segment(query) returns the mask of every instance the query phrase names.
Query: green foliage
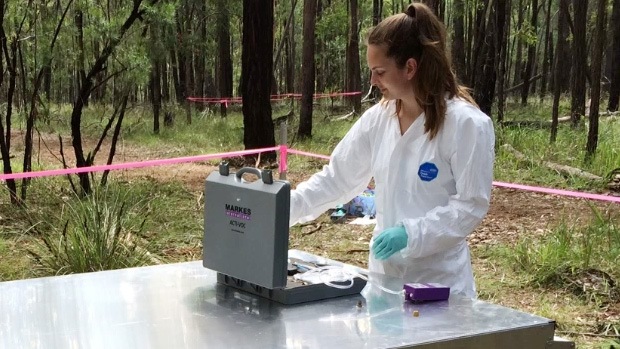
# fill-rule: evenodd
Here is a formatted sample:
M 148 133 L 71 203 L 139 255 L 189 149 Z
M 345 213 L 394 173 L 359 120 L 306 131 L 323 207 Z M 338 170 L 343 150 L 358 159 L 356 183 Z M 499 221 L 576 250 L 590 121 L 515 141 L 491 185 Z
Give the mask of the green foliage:
M 587 135 L 587 128 L 574 129 L 567 123 L 559 124 L 557 139 L 555 143 L 550 144 L 550 128 L 537 128 L 525 126 L 519 127 L 496 127 L 497 148 L 496 153 L 495 178 L 502 181 L 525 183 L 548 186 L 558 188 L 568 188 L 584 190 L 602 190 L 607 182 L 606 176 L 614 169 L 620 167 L 620 122 L 615 118 L 601 117 L 599 124 L 599 138 L 597 152 L 592 162 L 584 163 Z M 541 103 L 533 102 L 524 107 L 508 104 L 506 120 L 533 120 L 546 121 L 550 120 L 551 108 L 548 101 Z M 574 167 L 604 178 L 599 182 L 592 182 L 579 177 L 562 175 L 544 166 L 544 161 Z M 508 144 L 527 157 L 527 161 L 518 160 L 514 154 L 502 145 Z M 560 116 L 565 115 L 569 113 L 568 101 L 564 100 L 560 107 Z
M 135 197 L 113 191 L 108 188 L 99 188 L 90 195 L 84 198 L 72 197 L 60 211 L 60 215 L 56 220 L 57 225 L 48 225 L 49 230 L 37 229 L 41 236 L 41 242 L 34 248 L 29 251 L 39 264 L 46 274 L 64 274 L 114 269 L 145 265 L 149 259 L 148 251 L 142 246 L 140 236 L 147 212 L 143 204 L 137 201 Z
M 603 344 L 601 346 L 602 349 L 611 349 L 620 348 L 620 339 L 612 339 L 607 341 Z M 620 335 L 620 333 L 616 333 L 619 337 Z
M 598 209 L 592 205 L 591 207 L 594 217 L 591 222 L 583 225 L 578 225 L 573 222 L 564 221 L 547 235 L 539 239 L 525 238 L 518 243 L 512 252 L 506 251 L 514 263 L 515 267 L 522 271 L 532 283 L 541 286 L 553 285 L 566 287 L 573 283 L 575 275 L 588 270 L 600 270 L 619 278 L 619 275 L 616 267 L 620 261 L 620 227 L 617 222 L 620 217 L 605 215 Z

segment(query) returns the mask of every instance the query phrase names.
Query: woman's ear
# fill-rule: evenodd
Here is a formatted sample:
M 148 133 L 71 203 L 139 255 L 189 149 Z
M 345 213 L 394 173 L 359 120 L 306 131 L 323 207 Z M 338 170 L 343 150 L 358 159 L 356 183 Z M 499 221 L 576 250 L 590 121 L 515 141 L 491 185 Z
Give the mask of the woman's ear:
M 410 80 L 414 77 L 417 71 L 418 65 L 417 61 L 413 58 L 409 58 L 406 62 L 406 67 L 407 79 Z

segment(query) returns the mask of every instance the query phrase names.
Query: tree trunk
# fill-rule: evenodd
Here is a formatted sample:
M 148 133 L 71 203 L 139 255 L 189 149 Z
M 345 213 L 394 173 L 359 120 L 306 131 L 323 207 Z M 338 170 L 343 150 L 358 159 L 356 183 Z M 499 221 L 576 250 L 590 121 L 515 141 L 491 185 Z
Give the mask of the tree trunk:
M 469 81 L 466 75 L 465 50 L 464 12 L 465 14 L 464 0 L 454 0 L 453 5 L 453 24 L 454 28 L 452 42 L 452 55 L 455 72 L 460 82 L 467 83 Z
M 495 12 L 496 2 L 492 1 L 490 4 L 485 0 L 485 13 L 482 14 L 480 31 L 484 36 L 479 45 L 479 52 L 476 59 L 475 72 L 474 97 L 481 110 L 488 115 L 491 115 L 496 78 L 496 67 L 495 60 L 497 56 L 495 45 L 496 26 L 494 16 L 489 15 Z
M 522 74 L 522 58 L 523 42 L 517 34 L 514 39 L 517 41 L 516 55 L 515 60 L 513 85 L 517 85 L 521 82 Z M 517 20 L 517 26 L 516 30 L 519 31 L 523 30 L 524 12 L 523 0 L 519 0 L 519 3 L 517 9 L 518 13 Z
M 166 61 L 167 57 L 164 55 L 162 55 L 160 63 L 160 69 L 162 81 L 161 92 L 162 90 L 162 101 L 163 103 L 170 102 L 170 96 L 169 73 L 169 66 Z
M 535 59 L 536 49 L 536 43 L 529 43 L 528 47 L 526 64 L 524 68 L 522 76 L 523 86 L 521 92 L 521 104 L 526 106 L 530 88 L 530 79 L 532 75 L 532 72 Z M 530 25 L 535 34 L 537 31 L 538 5 L 538 0 L 532 0 L 531 6 L 532 12 Z
M 585 160 L 588 161 L 592 160 L 596 152 L 598 140 L 598 134 L 599 114 L 601 70 L 603 50 L 605 46 L 606 15 L 606 11 L 607 0 L 598 0 L 598 6 L 596 24 L 596 30 L 593 47 L 591 70 L 591 76 L 592 80 L 591 87 L 591 102 L 589 116 L 589 126 Z
M 315 89 L 322 92 L 327 90 L 327 85 L 329 73 L 327 69 L 323 68 L 327 66 L 327 49 L 325 43 L 330 41 L 323 36 L 316 35 L 315 52 L 314 56 L 316 57 L 315 68 Z M 323 4 L 322 0 L 318 0 L 317 4 L 316 19 L 317 24 L 321 21 L 323 10 Z M 348 68 L 347 64 L 349 57 L 348 44 L 349 46 L 349 32 L 347 35 L 347 47 L 345 50 L 345 63 L 344 67 Z M 347 10 L 351 6 L 347 0 Z M 345 91 L 348 82 L 345 78 Z
M 244 125 L 244 144 L 246 149 L 251 149 L 275 146 L 274 125 L 272 119 L 272 110 L 270 102 L 270 95 L 273 72 L 273 36 L 274 8 L 273 0 L 264 0 L 259 2 L 254 0 L 243 0 L 243 7 L 242 69 L 241 76 L 241 86 L 243 102 L 242 106 Z M 275 161 L 275 152 L 261 156 L 262 161 Z
M 145 14 L 145 9 L 140 9 L 142 0 L 135 0 L 132 10 L 117 33 L 109 40 L 91 67 L 89 72 L 81 83 L 79 92 L 74 102 L 71 117 L 71 129 L 72 143 L 75 155 L 77 167 L 84 167 L 92 165 L 94 159 L 90 157 L 86 158 L 83 150 L 81 129 L 82 113 L 90 97 L 95 77 L 104 70 L 108 59 L 116 47 L 120 44 L 121 40 L 137 19 L 141 18 Z M 89 194 L 92 190 L 88 173 L 80 173 L 78 176 L 80 180 L 81 194 Z M 149 4 L 153 5 L 159 0 L 151 0 Z
M 233 83 L 233 75 L 230 45 L 230 17 L 228 11 L 228 1 L 224 0 L 218 0 L 218 7 L 217 28 L 218 36 L 218 64 L 219 62 L 217 77 L 218 75 L 218 93 L 220 97 L 232 97 Z M 225 117 L 227 113 L 226 105 L 221 103 L 220 106 L 220 113 L 222 117 Z
M 498 60 L 497 69 L 498 73 L 497 80 L 497 96 L 498 94 L 497 108 L 498 112 L 497 117 L 497 122 L 499 123 L 503 122 L 504 117 L 505 97 L 505 80 L 506 64 L 508 44 L 508 34 L 510 27 L 510 15 L 511 11 L 510 0 L 497 0 L 496 13 L 495 17 L 497 26 L 496 42 L 498 54 Z
M 349 0 L 350 7 L 349 24 L 349 30 L 347 48 L 347 75 L 345 91 L 348 92 L 358 92 L 361 90 L 360 61 L 359 53 L 358 16 L 358 7 L 357 0 Z M 354 112 L 359 114 L 361 110 L 361 94 L 353 95 L 348 98 Z
M 549 69 L 550 64 L 549 63 L 551 47 L 552 47 L 552 38 L 550 32 L 551 12 L 551 8 L 552 0 L 548 0 L 546 10 L 545 28 L 544 41 L 544 47 L 542 67 L 542 75 L 540 93 L 541 101 L 546 94 L 547 90 L 547 75 L 551 76 Z
M 473 31 L 473 48 L 471 54 L 471 59 L 467 62 L 469 66 L 468 71 L 471 73 L 467 75 L 470 79 L 469 84 L 474 87 L 474 93 L 475 95 L 476 84 L 480 82 L 483 77 L 478 76 L 482 69 L 483 68 L 481 60 L 485 57 L 485 51 L 487 48 L 488 42 L 485 41 L 486 34 L 486 27 L 487 23 L 486 18 L 489 0 L 482 0 L 482 4 L 480 4 L 476 7 L 475 16 L 475 25 Z
M 573 0 L 574 18 L 573 22 L 574 26 L 572 53 L 573 61 L 572 87 L 571 108 L 571 123 L 574 128 L 578 127 L 582 117 L 585 113 L 586 85 L 586 71 L 587 67 L 586 44 L 586 29 L 588 0 Z
M 562 45 L 557 45 L 557 47 L 561 47 L 562 51 L 556 50 L 556 56 L 562 64 L 562 68 L 563 74 L 557 75 L 554 78 L 559 79 L 558 84 L 561 93 L 567 93 L 570 91 L 571 85 L 570 87 L 572 72 L 572 54 L 568 39 L 570 31 L 569 26 L 569 0 L 560 0 L 558 15 L 558 41 L 562 41 Z
M 611 22 L 613 26 L 612 31 L 613 35 L 611 73 L 611 82 L 609 96 L 608 110 L 613 111 L 617 111 L 620 97 L 620 0 L 614 0 Z
M 182 12 L 183 8 L 179 8 L 177 12 L 176 27 L 176 35 L 178 39 L 177 43 L 178 45 L 177 49 L 178 55 L 177 65 L 178 67 L 178 85 L 181 96 L 182 104 L 184 107 L 186 115 L 186 123 L 191 125 L 191 107 L 190 103 L 187 99 L 191 93 L 190 72 L 191 68 L 190 55 L 188 55 L 188 44 L 182 40 L 188 36 L 181 22 L 181 19 L 185 14 Z
M 161 95 L 161 74 L 160 53 L 157 46 L 161 39 L 159 33 L 160 28 L 153 21 L 150 25 L 150 44 L 151 64 L 151 68 L 149 85 L 153 114 L 153 130 L 154 134 L 159 134 L 160 130 Z
M 77 79 L 78 83 L 76 87 L 78 90 L 81 89 L 80 83 L 85 80 L 85 60 L 84 45 L 83 22 L 83 13 L 81 9 L 77 9 L 75 13 L 75 23 L 77 30 L 77 46 L 78 51 L 77 68 L 78 74 Z M 87 102 L 85 106 L 88 106 Z
M 302 96 L 301 103 L 300 122 L 297 134 L 299 138 L 308 138 L 312 136 L 313 97 L 315 90 L 315 61 L 314 57 L 315 47 L 315 23 L 317 4 L 317 0 L 304 0 L 303 19 L 303 36 L 302 59 Z
M 206 55 L 203 53 L 206 52 L 208 39 L 207 34 L 207 26 L 206 1 L 198 1 L 197 3 L 195 17 L 198 18 L 196 31 L 199 39 L 198 42 L 194 43 L 194 48 L 192 51 L 196 74 L 195 77 L 194 94 L 200 97 L 209 96 L 213 96 L 207 93 L 206 88 L 208 80 L 212 79 L 210 72 L 207 72 L 206 65 Z
M 3 119 L 0 119 L 0 151 L 3 167 L 3 171 L 6 175 L 12 173 L 12 166 L 10 158 L 10 146 L 12 107 L 14 96 L 13 92 L 15 87 L 17 73 L 15 67 L 15 51 L 11 50 L 13 52 L 13 56 L 8 55 L 9 52 L 7 44 L 8 39 L 4 29 L 4 20 L 6 9 L 4 0 L 0 0 L 0 41 L 1 45 L 0 62 L 0 87 L 2 87 L 4 80 L 4 71 L 2 55 L 7 59 L 7 69 L 9 76 L 9 87 L 7 91 L 7 98 L 2 100 L 7 103 L 5 116 L 6 124 L 5 129 Z M 18 204 L 21 202 L 17 194 L 17 187 L 14 179 L 10 179 L 5 181 L 9 192 L 10 200 L 12 204 Z M 18 38 L 12 38 L 14 43 Z
M 153 111 L 153 132 L 158 135 L 160 131 L 160 116 L 162 103 L 161 102 L 161 77 L 160 64 L 155 60 L 152 65 L 151 70 L 150 81 L 149 85 L 151 94 L 151 99 Z
M 563 63 L 568 58 L 563 56 L 559 53 L 565 52 L 565 45 L 567 45 L 567 41 L 561 38 L 562 30 L 568 29 L 566 17 L 567 13 L 563 9 L 563 5 L 568 5 L 565 3 L 569 0 L 560 0 L 560 9 L 558 13 L 558 39 L 556 43 L 556 53 L 553 65 L 553 72 L 554 76 L 553 81 L 553 96 L 552 119 L 550 139 L 550 143 L 555 143 L 557 137 L 558 123 L 559 103 L 562 90 L 562 75 L 566 75 Z
M 118 140 L 120 136 L 121 131 L 128 100 L 128 93 L 125 93 L 121 100 L 119 108 L 119 114 L 113 134 L 106 164 L 111 165 L 116 152 L 116 145 L 118 144 Z M 102 186 L 106 184 L 109 171 L 108 169 L 102 174 L 101 183 Z
M 290 20 L 291 22 L 288 27 L 289 27 L 289 32 L 287 36 L 286 66 L 286 92 L 291 93 L 295 92 L 295 73 L 296 69 L 295 65 L 296 61 L 296 45 L 295 34 L 296 30 L 295 25 L 295 16 L 291 16 Z M 297 0 L 291 0 L 291 7 L 296 7 Z
M 373 15 L 372 20 L 373 26 L 375 26 L 380 22 L 382 18 L 383 0 L 373 0 Z
M 439 10 L 440 10 L 440 2 L 444 2 L 443 1 L 437 0 L 423 0 L 422 2 L 428 6 L 433 12 L 436 15 L 442 20 L 444 19 L 439 15 L 441 14 Z

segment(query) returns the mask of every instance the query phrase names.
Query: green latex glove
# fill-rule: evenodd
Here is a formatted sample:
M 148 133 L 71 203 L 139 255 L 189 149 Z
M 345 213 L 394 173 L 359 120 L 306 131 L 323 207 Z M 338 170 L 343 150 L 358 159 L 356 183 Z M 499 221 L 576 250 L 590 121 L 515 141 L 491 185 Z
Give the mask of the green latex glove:
M 408 238 L 405 228 L 402 226 L 389 228 L 380 233 L 374 241 L 372 248 L 372 252 L 374 253 L 376 259 L 381 260 L 385 260 L 395 253 L 406 247 Z

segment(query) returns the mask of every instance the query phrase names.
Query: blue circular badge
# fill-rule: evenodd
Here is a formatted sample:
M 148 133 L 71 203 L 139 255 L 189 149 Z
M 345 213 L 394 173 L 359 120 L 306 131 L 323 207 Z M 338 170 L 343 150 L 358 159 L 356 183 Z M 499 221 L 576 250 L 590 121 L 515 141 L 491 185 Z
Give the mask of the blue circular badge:
M 431 181 L 437 177 L 438 173 L 438 169 L 436 165 L 432 163 L 428 162 L 424 162 L 426 163 L 421 164 L 418 171 L 418 175 L 422 181 Z

